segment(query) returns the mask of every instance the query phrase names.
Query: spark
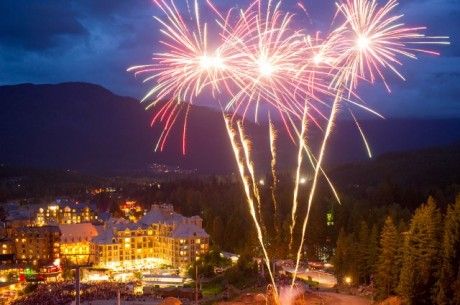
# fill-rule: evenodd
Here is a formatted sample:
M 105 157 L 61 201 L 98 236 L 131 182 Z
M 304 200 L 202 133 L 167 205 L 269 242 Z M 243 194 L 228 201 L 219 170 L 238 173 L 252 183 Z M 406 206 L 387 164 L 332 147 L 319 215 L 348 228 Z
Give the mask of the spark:
M 137 76 L 144 76 L 144 82 L 152 82 L 156 83 L 143 97 L 142 102 L 147 102 L 146 110 L 164 103 L 169 105 L 161 109 L 164 114 L 169 113 L 167 122 L 160 120 L 164 125 L 164 131 L 157 142 L 156 149 L 163 150 L 167 137 L 175 123 L 182 108 L 176 105 L 184 103 L 193 104 L 195 99 L 204 89 L 209 88 L 214 92 L 219 92 L 223 72 L 227 69 L 224 58 L 220 52 L 218 47 L 213 49 L 209 46 L 208 25 L 202 22 L 199 8 L 198 0 L 194 1 L 193 9 L 188 3 L 190 18 L 183 16 L 172 0 L 154 0 L 155 4 L 163 12 L 164 17 L 154 17 L 161 27 L 160 31 L 163 37 L 159 42 L 166 51 L 154 53 L 152 64 L 132 66 L 126 71 L 133 72 Z M 188 117 L 188 110 L 184 121 L 183 138 L 183 144 L 185 142 L 186 124 Z M 195 20 L 192 24 L 186 23 L 187 19 Z M 157 123 L 156 118 L 152 122 Z
M 369 143 L 365 134 L 364 131 L 360 125 L 360 124 L 353 112 L 349 109 L 349 112 L 352 117 L 355 124 L 357 128 L 358 129 L 364 144 L 369 158 L 372 158 L 372 152 Z
M 449 37 L 441 36 L 426 36 L 423 32 L 426 27 L 406 27 L 402 20 L 403 15 L 393 13 L 399 4 L 397 0 L 390 0 L 381 7 L 375 0 L 346 0 L 342 3 L 337 5 L 339 15 L 345 18 L 344 24 L 335 30 L 336 35 L 340 36 L 340 55 L 337 59 L 337 64 L 345 69 L 337 75 L 336 84 L 346 84 L 352 88 L 356 88 L 360 79 L 365 79 L 373 83 L 380 78 L 390 93 L 391 91 L 384 75 L 384 70 L 389 70 L 403 80 L 406 80 L 398 68 L 403 65 L 399 57 L 406 57 L 412 59 L 417 59 L 417 53 L 435 55 L 439 55 L 439 52 L 417 47 L 416 45 L 433 44 L 447 45 Z
M 370 39 L 363 35 L 363 36 L 358 37 L 357 42 L 356 41 L 357 48 L 360 52 L 364 52 L 368 50 L 370 46 L 371 42 Z
M 338 5 L 338 12 L 344 16 L 346 21 L 332 33 L 339 56 L 335 60 L 334 66 L 339 68 L 331 84 L 337 91 L 321 146 L 307 203 L 307 212 L 303 222 L 301 238 L 296 260 L 296 265 L 292 280 L 291 289 L 294 285 L 296 279 L 312 204 L 316 193 L 319 173 L 327 150 L 328 140 L 332 131 L 341 101 L 347 99 L 343 97 L 344 90 L 350 97 L 361 79 L 367 79 L 373 84 L 377 78 L 382 80 L 389 92 L 392 92 L 384 77 L 384 70 L 389 70 L 404 80 L 406 80 L 395 66 L 402 66 L 399 56 L 417 60 L 416 53 L 439 55 L 433 51 L 411 47 L 411 45 L 423 43 L 438 44 L 448 44 L 447 37 L 428 37 L 420 32 L 426 29 L 422 27 L 406 27 L 400 20 L 403 15 L 394 15 L 393 12 L 399 3 L 395 0 L 390 0 L 380 8 L 375 0 L 347 0 L 343 3 Z M 370 155 L 371 155 L 369 147 L 361 128 L 357 125 Z
M 265 246 L 263 235 L 262 231 L 261 226 L 257 218 L 257 213 L 255 208 L 255 204 L 251 192 L 250 182 L 245 172 L 246 172 L 244 162 L 245 164 L 244 158 L 242 155 L 241 150 L 239 146 L 236 141 L 237 133 L 232 127 L 231 118 L 224 116 L 227 133 L 231 143 L 232 149 L 236 158 L 241 180 L 242 181 L 250 213 L 256 228 L 258 240 L 263 252 L 265 258 L 265 262 L 268 270 L 271 281 L 274 286 L 275 294 L 278 295 L 276 285 L 273 274 L 271 269 L 271 265 L 269 256 Z
M 299 141 L 297 159 L 296 177 L 295 180 L 293 196 L 293 200 L 291 212 L 290 238 L 289 245 L 289 250 L 291 250 L 293 241 L 294 234 L 294 230 L 296 223 L 296 218 L 298 203 L 298 199 L 299 187 L 301 176 L 301 172 L 303 157 L 304 147 L 306 146 L 305 139 L 305 134 L 307 130 L 307 116 L 308 110 L 306 106 L 305 108 L 303 118 L 301 122 L 301 131 L 299 135 Z
M 257 182 L 251 142 L 243 124 L 247 114 L 253 112 L 256 122 L 261 111 L 267 108 L 274 109 L 280 116 L 289 137 L 298 146 L 296 171 L 291 216 L 289 249 L 291 249 L 298 211 L 300 186 L 311 181 L 301 176 L 305 162 L 312 167 L 314 174 L 308 192 L 306 204 L 307 211 L 302 223 L 302 231 L 291 288 L 291 293 L 296 279 L 306 235 L 306 231 L 320 176 L 324 176 L 338 202 L 341 203 L 337 191 L 322 167 L 331 135 L 342 104 L 359 108 L 379 116 L 377 112 L 364 104 L 357 92 L 358 85 L 364 81 L 374 84 L 379 79 L 391 91 L 385 77 L 386 70 L 405 81 L 401 71 L 402 58 L 417 59 L 418 54 L 439 55 L 436 51 L 425 49 L 428 44 L 448 45 L 448 36 L 425 36 L 426 27 L 408 27 L 402 21 L 403 15 L 393 13 L 398 5 L 397 0 L 389 0 L 383 5 L 378 5 L 376 0 L 345 0 L 338 4 L 334 24 L 339 21 L 327 35 L 308 34 L 306 29 L 298 28 L 293 21 L 294 14 L 281 11 L 281 1 L 269 0 L 253 0 L 246 9 L 231 9 L 223 14 L 211 0 L 204 1 L 215 17 L 213 26 L 202 21 L 199 0 L 193 0 L 193 6 L 186 0 L 188 16 L 184 16 L 172 0 L 153 0 L 162 13 L 162 17 L 154 17 L 160 26 L 162 37 L 159 42 L 163 49 L 155 53 L 150 64 L 134 66 L 127 70 L 154 84 L 142 99 L 148 109 L 156 109 L 151 125 L 162 124 L 162 130 L 155 146 L 155 151 L 164 149 L 168 137 L 176 123 L 183 120 L 182 139 L 182 154 L 186 153 L 186 136 L 190 107 L 200 95 L 208 91 L 220 105 L 220 97 L 227 101 L 221 106 L 222 112 L 230 112 L 230 116 L 224 115 L 224 120 L 242 183 L 250 215 L 253 221 L 275 292 L 275 297 L 279 297 L 264 239 L 262 217 L 263 209 L 259 186 L 266 184 L 262 178 Z M 275 215 L 278 209 L 276 200 L 277 174 L 276 128 L 270 118 L 269 125 L 271 168 L 273 180 L 272 193 Z M 312 123 L 324 133 L 318 154 L 313 154 L 307 140 L 307 127 Z M 365 134 L 353 112 L 349 109 L 369 156 L 373 156 Z M 297 6 L 309 17 L 304 5 L 298 1 Z M 232 126 L 237 114 L 236 129 Z M 217 35 L 210 34 L 209 30 L 215 31 Z M 308 163 L 304 159 L 306 154 Z
M 300 243 L 297 253 L 296 259 L 296 263 L 294 273 L 292 278 L 291 289 L 294 286 L 302 254 L 303 244 L 304 246 L 306 230 L 309 218 L 314 197 L 316 193 L 316 188 L 318 181 L 319 173 L 321 169 L 322 162 L 324 158 L 326 151 L 328 140 L 332 132 L 335 120 L 338 110 L 338 106 L 341 99 L 341 94 L 340 90 L 337 94 L 333 104 L 325 133 L 323 139 L 321 146 L 319 155 L 314 171 L 312 186 L 309 195 L 307 205 L 307 212 L 303 222 Z
M 277 200 L 276 191 L 278 187 L 278 179 L 276 167 L 277 165 L 277 153 L 276 146 L 277 134 L 273 122 L 269 116 L 269 137 L 271 157 L 271 171 L 272 179 L 273 183 L 271 189 L 271 193 L 273 205 L 274 215 L 274 226 L 278 234 L 280 230 L 278 222 L 278 204 Z
M 251 148 L 252 144 L 251 144 L 249 139 L 245 136 L 244 131 L 243 124 L 241 121 L 237 121 L 237 126 L 239 137 L 242 144 L 243 151 L 244 155 L 244 159 L 246 163 L 246 167 L 248 170 L 250 175 L 252 190 L 258 206 L 258 213 L 262 228 L 263 227 L 261 199 L 255 176 L 255 172 L 253 160 L 251 154 Z M 265 184 L 264 180 L 259 180 L 260 186 Z

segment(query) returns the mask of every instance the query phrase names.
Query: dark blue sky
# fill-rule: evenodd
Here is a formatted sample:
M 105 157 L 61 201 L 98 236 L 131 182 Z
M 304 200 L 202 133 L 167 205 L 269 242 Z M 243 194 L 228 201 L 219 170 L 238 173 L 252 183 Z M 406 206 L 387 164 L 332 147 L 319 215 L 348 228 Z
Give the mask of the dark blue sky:
M 0 3 L 0 84 L 33 83 L 54 83 L 70 81 L 84 81 L 103 85 L 117 94 L 141 97 L 146 88 L 124 70 L 131 65 L 147 63 L 157 46 L 158 26 L 151 17 L 158 13 L 150 0 L 3 0 Z M 408 80 L 405 84 L 395 79 L 390 82 L 394 92 L 389 96 L 382 88 L 371 89 L 365 87 L 361 92 L 362 96 L 376 109 L 388 117 L 460 117 L 460 51 L 458 33 L 460 29 L 460 0 L 401 0 L 400 11 L 404 13 L 408 24 L 429 26 L 428 34 L 451 36 L 451 47 L 441 47 L 442 57 L 421 57 L 418 62 L 409 62 L 403 70 Z M 313 19 L 313 27 L 322 28 L 327 26 L 333 13 L 334 1 L 328 0 L 303 0 Z M 227 5 L 245 5 L 246 1 L 219 0 L 215 2 Z M 284 0 L 284 7 L 295 6 L 298 0 Z M 185 0 L 177 0 L 178 4 Z

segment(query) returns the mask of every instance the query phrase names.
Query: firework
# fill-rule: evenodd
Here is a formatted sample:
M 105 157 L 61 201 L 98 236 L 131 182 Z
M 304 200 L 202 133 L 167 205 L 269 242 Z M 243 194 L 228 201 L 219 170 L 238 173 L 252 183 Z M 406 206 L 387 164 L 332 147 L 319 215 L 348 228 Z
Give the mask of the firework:
M 417 54 L 421 53 L 433 55 L 440 55 L 435 51 L 417 47 L 429 44 L 449 44 L 448 37 L 440 36 L 426 36 L 423 32 L 427 27 L 406 27 L 402 21 L 403 15 L 394 13 L 399 4 L 397 0 L 389 0 L 384 6 L 379 6 L 375 0 L 347 0 L 343 3 L 338 5 L 338 11 L 345 19 L 345 23 L 334 32 L 341 38 L 339 47 L 341 56 L 337 57 L 337 65 L 342 66 L 342 71 L 336 75 L 335 83 L 339 85 L 344 84 L 356 89 L 360 79 L 365 79 L 373 83 L 378 79 L 382 80 L 388 91 L 391 91 L 384 75 L 384 70 L 390 70 L 400 78 L 406 80 L 399 69 L 402 64 L 400 57 L 406 57 L 412 59 L 417 59 Z
M 305 139 L 305 135 L 307 131 L 307 115 L 309 109 L 305 108 L 303 118 L 301 122 L 301 131 L 299 135 L 299 141 L 297 159 L 297 164 L 295 181 L 293 197 L 292 209 L 291 218 L 290 232 L 289 251 L 292 247 L 294 233 L 294 229 L 296 224 L 296 217 L 298 202 L 298 197 L 301 171 L 303 159 L 304 147 L 306 146 Z
M 254 107 L 256 121 L 260 104 L 264 103 L 277 110 L 285 123 L 288 115 L 301 118 L 304 107 L 305 98 L 314 98 L 309 87 L 313 85 L 312 81 L 308 83 L 303 74 L 299 73 L 300 68 L 305 57 L 307 47 L 303 30 L 293 30 L 291 26 L 293 15 L 289 13 L 283 13 L 280 9 L 280 3 L 268 0 L 266 6 L 262 4 L 266 1 L 254 1 L 248 9 L 240 12 L 236 22 L 222 24 L 223 37 L 224 43 L 222 50 L 232 68 L 229 72 L 234 88 L 230 90 L 231 97 L 225 108 L 236 113 L 240 112 L 245 117 L 250 107 Z
M 245 164 L 246 162 L 246 167 L 249 173 L 250 180 L 252 187 L 253 194 L 256 200 L 258 208 L 258 215 L 260 223 L 262 223 L 262 212 L 261 199 L 259 189 L 257 185 L 257 181 L 255 176 L 255 172 L 253 160 L 251 153 L 252 149 L 251 150 L 252 144 L 245 134 L 243 125 L 242 121 L 238 121 L 237 124 L 238 132 L 240 140 L 243 149 Z
M 397 0 L 390 0 L 380 8 L 375 0 L 347 0 L 343 3 L 338 5 L 338 14 L 342 14 L 345 18 L 345 22 L 331 33 L 334 38 L 334 46 L 339 55 L 334 61 L 333 67 L 339 67 L 330 86 L 337 89 L 335 98 L 321 146 L 312 184 L 307 203 L 307 212 L 303 223 L 301 237 L 292 284 L 293 287 L 297 275 L 309 217 L 316 190 L 319 174 L 326 150 L 328 141 L 336 119 L 340 102 L 344 99 L 343 95 L 345 90 L 351 97 L 358 84 L 359 80 L 364 79 L 374 83 L 377 77 L 382 80 L 389 92 L 391 91 L 384 77 L 384 70 L 390 70 L 403 80 L 405 79 L 395 66 L 402 66 L 401 57 L 405 57 L 417 60 L 416 53 L 423 53 L 433 55 L 439 55 L 439 53 L 429 50 L 412 47 L 412 45 L 423 44 L 448 44 L 447 37 L 433 37 L 425 36 L 422 32 L 426 27 L 406 27 L 401 21 L 402 15 L 394 15 L 394 11 L 398 4 Z M 365 140 L 364 133 L 357 122 L 358 129 Z
M 277 133 L 274 125 L 270 117 L 269 119 L 269 137 L 271 157 L 271 169 L 272 181 L 271 194 L 273 205 L 274 221 L 274 225 L 275 231 L 279 234 L 280 230 L 278 220 L 279 215 L 278 214 L 278 205 L 276 193 L 278 184 L 278 179 L 276 167 L 277 165 L 277 152 L 276 147 Z
M 241 148 L 238 144 L 236 139 L 237 133 L 232 126 L 231 119 L 228 117 L 224 117 L 225 124 L 237 164 L 240 175 L 241 180 L 243 183 L 244 190 L 249 208 L 250 214 L 254 222 L 256 228 L 257 234 L 258 239 L 262 249 L 264 255 L 265 261 L 271 280 L 273 284 L 276 295 L 277 295 L 277 290 L 276 285 L 273 274 L 271 270 L 271 265 L 269 256 L 265 246 L 262 230 L 261 226 L 257 217 L 257 214 L 253 197 L 251 193 L 251 184 L 250 179 L 246 174 L 245 163 L 243 155 Z
M 350 107 L 355 106 L 380 116 L 377 112 L 367 107 L 357 94 L 356 89 L 362 80 L 372 84 L 379 80 L 391 91 L 384 74 L 387 70 L 404 80 L 401 72 L 402 58 L 416 59 L 417 54 L 437 55 L 437 52 L 419 47 L 428 44 L 447 44 L 448 37 L 423 35 L 424 27 L 407 27 L 402 22 L 402 16 L 394 13 L 399 3 L 395 0 L 390 0 L 380 7 L 375 0 L 345 0 L 337 5 L 336 19 L 339 25 L 323 38 L 317 33 L 311 35 L 293 25 L 294 14 L 281 11 L 281 1 L 267 0 L 253 0 L 246 9 L 232 9 L 222 14 L 210 0 L 206 0 L 207 6 L 215 17 L 216 27 L 210 27 L 202 19 L 198 0 L 191 4 L 186 0 L 188 16 L 184 16 L 172 0 L 154 0 L 164 17 L 155 17 L 161 27 L 163 52 L 154 53 L 151 64 L 132 67 L 128 70 L 144 77 L 144 82 L 155 82 L 152 88 L 141 101 L 147 102 L 147 108 L 155 107 L 157 111 L 152 120 L 152 124 L 162 123 L 163 127 L 155 150 L 163 150 L 169 134 L 185 108 L 184 123 L 182 133 L 182 151 L 186 152 L 186 134 L 190 105 L 206 90 L 216 99 L 226 101 L 221 107 L 223 112 L 232 113 L 223 117 L 241 179 L 249 210 L 276 295 L 277 291 L 265 242 L 262 220 L 263 206 L 256 176 L 251 141 L 245 131 L 243 122 L 248 114 L 253 112 L 256 122 L 261 109 L 271 108 L 278 113 L 291 140 L 298 145 L 296 171 L 292 201 L 289 249 L 292 245 L 298 210 L 301 173 L 306 162 L 313 170 L 313 176 L 306 203 L 306 214 L 302 220 L 301 235 L 291 289 L 296 279 L 312 205 L 314 201 L 320 174 L 325 177 L 335 197 L 340 202 L 337 192 L 322 167 L 336 119 L 344 103 L 348 109 L 362 138 L 369 156 L 371 151 L 364 132 Z M 272 179 L 272 194 L 275 216 L 277 212 L 276 190 L 277 186 L 276 166 L 277 162 L 276 139 L 278 133 L 270 117 L 269 128 Z M 313 154 L 307 142 L 310 121 L 324 133 L 318 154 Z M 217 39 L 209 39 L 208 28 L 218 29 Z M 296 5 L 310 18 L 304 5 L 300 2 Z
M 154 17 L 162 27 L 160 31 L 164 38 L 159 42 L 167 51 L 155 53 L 152 59 L 153 64 L 134 66 L 128 69 L 138 75 L 144 76 L 144 82 L 155 82 L 154 87 L 143 97 L 142 102 L 148 102 L 147 109 L 161 103 L 163 104 L 152 121 L 152 125 L 159 121 L 164 123 L 163 131 L 157 143 L 155 150 L 163 150 L 167 137 L 178 116 L 178 112 L 182 109 L 178 104 L 185 103 L 192 104 L 197 96 L 206 88 L 210 87 L 213 93 L 219 92 L 219 82 L 222 77 L 222 73 L 226 68 L 225 60 L 221 55 L 218 47 L 213 49 L 209 46 L 208 25 L 201 22 L 198 0 L 193 2 L 193 13 L 189 11 L 189 18 L 184 17 L 173 1 L 161 0 L 153 0 L 164 15 L 164 18 Z M 183 151 L 185 154 L 185 146 L 186 120 L 184 120 L 183 143 Z M 185 22 L 189 19 L 194 19 L 195 23 L 189 24 Z M 190 6 L 187 0 L 187 6 Z

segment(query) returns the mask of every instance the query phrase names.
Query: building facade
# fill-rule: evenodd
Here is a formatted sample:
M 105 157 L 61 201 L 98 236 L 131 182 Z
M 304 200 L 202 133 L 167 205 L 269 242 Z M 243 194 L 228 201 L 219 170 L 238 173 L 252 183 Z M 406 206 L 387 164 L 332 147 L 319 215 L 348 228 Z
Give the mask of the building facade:
M 209 251 L 209 236 L 202 227 L 202 220 L 199 216 L 185 217 L 173 211 L 172 205 L 153 205 L 150 211 L 136 223 L 130 222 L 123 219 L 113 219 L 107 222 L 104 228 L 97 237 L 93 239 L 93 251 L 95 255 L 96 264 L 101 267 L 116 269 L 147 269 L 156 268 L 167 265 L 182 269 L 186 268 L 193 262 Z
M 79 206 L 75 204 L 51 204 L 44 208 L 40 208 L 37 212 L 35 221 L 35 225 L 38 226 L 54 225 L 63 224 L 74 224 L 92 222 L 97 220 L 97 217 L 93 211 L 87 206 Z
M 16 259 L 23 264 L 42 265 L 51 263 L 60 258 L 60 231 L 58 226 L 43 226 L 41 227 L 23 227 L 15 228 L 12 233 L 12 239 L 14 240 L 16 255 Z
M 0 265 L 7 265 L 15 263 L 16 259 L 15 250 L 15 245 L 13 240 L 9 238 L 3 237 L 1 238 L 0 239 Z
M 98 231 L 94 225 L 90 223 L 79 223 L 75 224 L 63 224 L 58 226 L 61 233 L 60 240 L 60 247 L 61 259 L 67 263 L 79 265 L 88 265 L 94 262 L 95 255 L 91 250 L 91 240 L 98 235 Z

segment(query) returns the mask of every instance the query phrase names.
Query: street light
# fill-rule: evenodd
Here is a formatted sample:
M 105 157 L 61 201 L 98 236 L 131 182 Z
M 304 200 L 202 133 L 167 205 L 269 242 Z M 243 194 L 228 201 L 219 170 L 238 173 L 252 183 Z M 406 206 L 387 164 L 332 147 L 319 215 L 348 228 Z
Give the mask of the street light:
M 352 278 L 350 276 L 346 276 L 345 279 L 344 278 L 346 284 L 349 285 L 352 283 Z

